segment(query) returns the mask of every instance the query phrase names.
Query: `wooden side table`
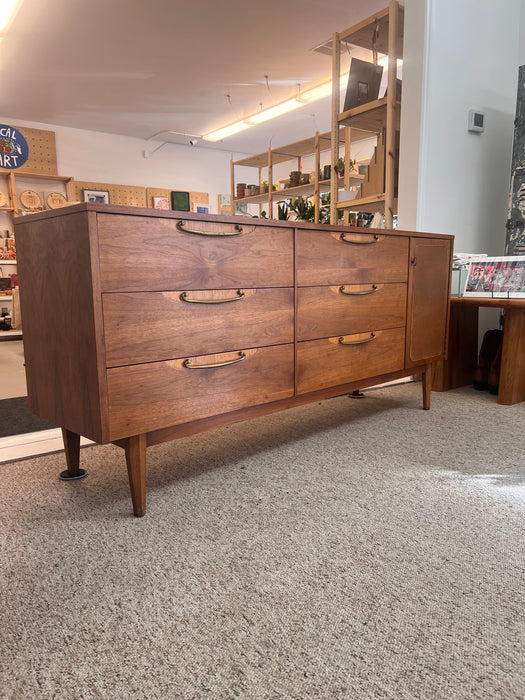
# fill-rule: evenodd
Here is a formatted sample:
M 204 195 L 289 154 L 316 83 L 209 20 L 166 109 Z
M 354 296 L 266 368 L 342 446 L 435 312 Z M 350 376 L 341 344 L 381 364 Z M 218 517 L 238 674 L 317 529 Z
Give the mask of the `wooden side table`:
M 498 395 L 498 403 L 506 405 L 516 404 L 525 400 L 525 299 L 504 299 L 461 297 L 451 297 L 448 358 L 442 362 L 437 363 L 434 374 L 433 389 L 437 391 L 443 391 L 472 383 L 474 371 L 477 364 L 478 328 L 478 308 L 483 307 L 492 307 L 505 309 L 505 321 Z

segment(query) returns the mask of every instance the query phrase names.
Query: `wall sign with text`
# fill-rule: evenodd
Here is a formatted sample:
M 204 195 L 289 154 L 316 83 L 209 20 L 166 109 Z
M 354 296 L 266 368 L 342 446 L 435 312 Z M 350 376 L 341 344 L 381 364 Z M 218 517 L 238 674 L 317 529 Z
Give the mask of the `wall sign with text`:
M 12 170 L 21 167 L 27 160 L 29 153 L 28 145 L 26 140 L 19 130 L 13 127 L 1 124 L 0 127 L 0 168 Z

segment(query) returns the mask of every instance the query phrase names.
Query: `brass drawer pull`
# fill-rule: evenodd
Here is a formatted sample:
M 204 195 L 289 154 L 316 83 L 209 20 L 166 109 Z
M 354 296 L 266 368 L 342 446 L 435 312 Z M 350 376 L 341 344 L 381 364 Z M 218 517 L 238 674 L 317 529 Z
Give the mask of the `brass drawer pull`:
M 200 369 L 217 368 L 226 366 L 234 364 L 246 359 L 246 354 L 241 351 L 238 358 L 220 363 L 207 364 L 197 365 L 192 365 L 190 359 L 185 359 L 183 363 L 183 367 L 190 369 Z
M 371 332 L 371 333 L 370 337 L 362 340 L 354 341 L 345 341 L 343 336 L 342 335 L 339 339 L 339 343 L 342 345 L 357 345 L 366 343 L 370 342 L 376 338 L 376 336 L 375 332 Z
M 378 288 L 376 284 L 373 284 L 371 290 L 365 291 L 345 291 L 345 287 L 344 285 L 339 287 L 339 292 L 344 295 L 351 295 L 349 296 L 358 295 L 368 295 L 373 293 L 377 291 Z
M 374 234 L 373 239 L 369 240 L 353 240 L 345 238 L 346 234 L 347 233 L 342 233 L 339 239 L 343 242 L 353 244 L 371 244 L 376 242 L 379 240 L 379 236 L 376 234 Z
M 181 220 L 177 222 L 177 228 L 182 232 L 200 235 L 221 237 L 222 236 L 231 236 L 238 235 L 243 232 L 243 227 L 238 224 L 234 224 L 235 231 L 226 231 L 222 232 L 214 231 L 205 231 L 193 229 L 186 228 L 186 222 Z
M 193 299 L 188 297 L 189 293 L 185 291 L 180 294 L 180 300 L 187 303 L 206 304 L 216 304 L 232 302 L 243 299 L 245 295 L 243 291 L 239 289 L 236 293 L 238 295 L 230 298 L 216 299 Z

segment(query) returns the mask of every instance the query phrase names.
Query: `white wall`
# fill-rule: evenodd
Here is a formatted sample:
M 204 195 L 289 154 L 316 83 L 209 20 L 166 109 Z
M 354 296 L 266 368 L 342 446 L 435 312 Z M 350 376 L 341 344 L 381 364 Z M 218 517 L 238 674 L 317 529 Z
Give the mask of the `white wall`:
M 143 151 L 160 146 L 159 142 L 147 142 L 141 139 L 20 120 L 15 117 L 0 117 L 1 123 L 47 130 L 55 132 L 58 170 L 59 175 L 71 176 L 78 180 L 149 187 L 156 187 L 187 191 L 209 192 L 210 212 L 217 213 L 217 195 L 230 193 L 230 160 L 233 155 L 229 152 L 175 144 L 166 144 L 148 158 L 143 158 Z M 245 154 L 233 154 L 234 159 Z
M 525 48 L 525 41 L 520 38 L 520 25 L 524 20 L 522 0 L 405 0 L 405 47 L 403 103 L 401 128 L 400 191 L 399 226 L 403 228 L 455 234 L 455 251 L 504 254 L 506 219 L 519 62 Z M 481 110 L 487 115 L 485 133 L 473 134 L 466 131 L 469 108 Z

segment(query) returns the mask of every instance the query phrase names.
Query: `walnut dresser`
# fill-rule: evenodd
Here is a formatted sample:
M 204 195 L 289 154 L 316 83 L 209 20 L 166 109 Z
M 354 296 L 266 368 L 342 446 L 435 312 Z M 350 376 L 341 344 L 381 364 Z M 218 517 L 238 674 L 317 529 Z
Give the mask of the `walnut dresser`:
M 141 517 L 146 511 L 146 446 L 411 375 L 422 374 L 423 407 L 430 408 L 431 364 L 443 358 L 447 332 L 449 288 L 453 237 L 416 233 L 172 212 L 97 204 L 82 204 L 20 218 L 15 222 L 29 406 L 32 412 L 62 428 L 67 464 L 63 478 L 77 478 L 85 473 L 79 466 L 80 435 L 101 443 L 115 443 L 125 449 L 134 514 Z

